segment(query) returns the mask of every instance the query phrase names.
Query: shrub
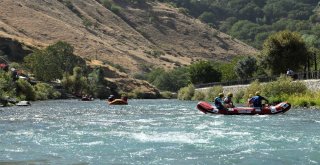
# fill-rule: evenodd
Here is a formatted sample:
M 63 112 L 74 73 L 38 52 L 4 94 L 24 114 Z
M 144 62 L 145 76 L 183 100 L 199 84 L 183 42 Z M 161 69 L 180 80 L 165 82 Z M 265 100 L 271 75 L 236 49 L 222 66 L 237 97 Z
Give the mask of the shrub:
M 112 93 L 110 89 L 110 88 L 107 87 L 101 84 L 100 84 L 96 85 L 96 86 L 95 90 L 92 91 L 94 96 L 94 97 L 102 99 L 105 99 L 109 97 Z
M 59 41 L 58 42 L 54 44 L 49 46 L 44 50 L 40 50 L 36 51 L 30 55 L 26 56 L 24 59 L 26 65 L 32 72 L 38 80 L 49 81 L 57 79 L 61 79 L 63 77 L 63 73 L 66 72 L 71 73 L 73 68 L 76 66 L 84 66 L 86 65 L 84 60 L 78 56 L 74 55 L 73 52 L 73 46 L 65 42 Z
M 257 80 L 253 82 L 247 87 L 247 88 L 244 93 L 243 99 L 244 98 L 249 98 L 250 93 L 252 95 L 253 95 L 258 91 L 260 91 L 263 95 L 263 85 Z
M 291 78 L 284 75 L 281 75 L 276 81 L 267 83 L 265 84 L 260 84 L 259 81 L 255 81 L 249 85 L 249 86 L 246 90 L 244 95 L 243 98 L 248 98 L 250 93 L 254 95 L 256 91 L 260 91 L 262 95 L 265 95 L 271 103 L 274 102 L 274 103 L 281 102 L 286 100 L 293 104 L 301 106 L 308 106 L 312 104 L 318 104 L 316 103 L 311 103 L 307 100 L 314 100 L 310 96 L 314 95 L 312 94 L 307 94 L 307 89 L 306 85 L 302 82 L 296 81 L 292 81 L 292 79 Z
M 37 83 L 34 87 L 36 94 L 36 99 L 39 100 L 55 99 L 60 97 L 61 95 L 61 93 L 55 90 L 51 85 L 44 83 Z
M 291 78 L 287 76 L 283 75 L 281 75 L 278 79 L 278 80 L 273 82 L 267 83 L 264 87 L 264 93 L 268 96 L 280 96 L 285 94 L 289 95 L 301 93 L 306 93 L 307 89 L 306 85 L 304 83 L 297 81 L 299 82 L 293 82 Z
M 207 91 L 205 100 L 209 101 L 213 101 L 215 98 L 216 96 L 217 98 L 218 94 L 223 92 L 223 87 L 221 86 L 216 86 L 209 88 L 209 90 Z
M 301 93 L 295 94 L 288 96 L 286 100 L 290 103 L 293 105 L 291 106 L 298 107 L 296 106 L 303 107 L 315 106 L 319 107 L 320 105 L 320 92 L 312 92 L 310 91 L 303 94 Z
M 190 81 L 195 84 L 201 83 L 205 83 L 218 82 L 221 80 L 221 73 L 215 69 L 213 64 L 208 61 L 201 61 L 194 63 L 189 66 Z
M 181 88 L 178 92 L 178 99 L 181 100 L 191 100 L 194 95 L 195 91 L 195 87 L 191 84 L 186 87 Z
M 245 96 L 244 98 L 245 91 L 243 90 L 238 91 L 240 92 L 235 93 L 234 98 L 234 102 L 236 103 L 240 103 L 240 102 L 244 103 L 245 98 L 244 100 Z
M 14 97 L 15 95 L 15 85 L 13 81 L 10 73 L 5 72 L 2 70 L 0 70 L 0 98 L 10 97 Z
M 177 98 L 177 94 L 169 91 L 163 91 L 165 92 L 160 92 L 161 98 L 170 99 Z
M 23 79 L 18 79 L 16 82 L 17 86 L 17 90 L 18 96 L 19 97 L 22 99 L 30 100 L 32 101 L 36 100 L 36 93 L 32 85 L 27 81 Z
M 124 93 L 126 92 L 118 92 L 123 95 L 127 95 L 129 98 L 144 99 L 155 99 L 160 97 L 160 94 L 156 92 L 154 92 L 146 91 L 145 89 L 141 88 L 137 88 L 135 89 L 129 93 L 127 94 Z
M 121 10 L 121 7 L 117 5 L 113 4 L 112 4 L 110 9 L 113 13 L 118 14 L 120 14 Z
M 192 100 L 204 100 L 206 98 L 206 94 L 204 92 L 200 91 L 195 91 L 194 96 L 193 95 Z
M 188 15 L 189 14 L 189 10 L 185 8 L 180 7 L 179 9 L 178 7 L 178 12 L 184 14 L 184 15 Z

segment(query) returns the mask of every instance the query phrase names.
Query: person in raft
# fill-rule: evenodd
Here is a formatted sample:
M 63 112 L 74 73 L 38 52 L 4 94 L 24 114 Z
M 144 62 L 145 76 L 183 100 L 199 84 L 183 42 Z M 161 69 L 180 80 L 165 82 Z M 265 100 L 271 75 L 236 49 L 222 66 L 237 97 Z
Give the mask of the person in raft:
M 126 102 L 128 101 L 128 97 L 126 96 L 122 96 L 121 99 Z
M 214 99 L 214 103 L 217 109 L 220 110 L 227 110 L 227 109 L 224 105 L 223 99 L 224 95 L 223 93 L 219 93 L 219 96 Z
M 260 96 L 260 92 L 258 91 L 254 94 L 256 95 L 252 97 L 253 108 L 254 107 L 260 107 L 261 109 L 262 105 L 262 100 L 265 100 L 268 104 L 269 101 L 264 97 Z
M 111 101 L 115 100 L 114 95 L 110 95 L 108 98 L 108 102 L 113 102 Z
M 253 98 L 252 100 L 253 95 L 251 94 L 249 94 L 249 96 L 247 100 L 247 106 L 252 107 L 253 107 Z
M 227 95 L 228 96 L 224 98 L 224 104 L 226 108 L 234 108 L 234 105 L 232 100 L 233 94 L 232 93 L 228 93 Z

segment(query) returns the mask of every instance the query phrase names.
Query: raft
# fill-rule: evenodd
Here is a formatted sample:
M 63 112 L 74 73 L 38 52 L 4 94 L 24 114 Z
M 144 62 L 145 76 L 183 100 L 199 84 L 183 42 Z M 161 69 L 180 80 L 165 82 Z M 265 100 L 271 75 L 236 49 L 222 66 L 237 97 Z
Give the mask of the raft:
M 82 96 L 81 101 L 93 101 L 95 99 L 92 97 L 83 97 Z
M 122 99 L 116 99 L 112 101 L 107 101 L 109 105 L 127 105 L 128 103 L 128 102 Z
M 202 101 L 200 101 L 197 105 L 197 109 L 206 114 L 208 113 L 213 114 L 233 115 L 257 115 L 255 114 L 262 115 L 271 115 L 275 114 L 284 113 L 291 109 L 291 104 L 287 102 L 282 102 L 273 106 L 273 105 L 264 106 L 260 108 L 261 107 L 241 107 L 227 108 L 227 110 L 219 110 L 214 106 L 209 103 Z
M 31 106 L 31 103 L 28 101 L 21 101 L 17 103 L 16 106 Z

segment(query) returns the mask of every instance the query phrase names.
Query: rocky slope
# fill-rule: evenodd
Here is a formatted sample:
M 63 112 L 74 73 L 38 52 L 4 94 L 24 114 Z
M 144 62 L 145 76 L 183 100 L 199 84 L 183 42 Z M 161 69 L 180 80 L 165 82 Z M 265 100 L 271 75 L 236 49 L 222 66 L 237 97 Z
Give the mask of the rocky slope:
M 154 66 L 166 68 L 168 69 L 189 64 L 200 59 L 217 60 L 227 60 L 238 55 L 251 55 L 256 53 L 256 50 L 251 47 L 192 18 L 181 13 L 177 9 L 165 4 L 156 2 L 140 5 L 130 5 L 120 0 L 115 1 L 122 9 L 116 14 L 102 5 L 99 0 L 13 0 L 0 0 L 0 49 L 7 54 L 14 56 L 25 56 L 29 51 L 19 51 L 7 44 L 9 39 L 15 43 L 21 43 L 20 47 L 35 48 L 41 48 L 60 40 L 66 41 L 72 44 L 75 49 L 75 53 L 88 61 L 96 60 L 105 67 L 112 66 L 119 66 L 126 72 L 124 76 L 119 75 L 114 78 L 127 78 L 134 73 L 142 72 Z

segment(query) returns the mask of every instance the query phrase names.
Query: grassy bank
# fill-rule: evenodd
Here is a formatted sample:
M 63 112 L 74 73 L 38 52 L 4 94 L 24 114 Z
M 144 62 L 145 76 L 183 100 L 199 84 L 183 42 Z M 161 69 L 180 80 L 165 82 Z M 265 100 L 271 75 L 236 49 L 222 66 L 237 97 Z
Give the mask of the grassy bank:
M 248 99 L 250 94 L 254 95 L 256 91 L 260 91 L 261 95 L 267 98 L 271 104 L 272 103 L 286 101 L 292 104 L 293 107 L 309 107 L 313 106 L 316 107 L 320 107 L 320 91 L 310 91 L 303 82 L 299 81 L 294 81 L 289 77 L 284 75 L 279 77 L 276 81 L 267 83 L 261 83 L 257 81 L 252 82 L 246 89 L 239 92 L 235 94 L 233 99 L 235 103 L 240 103 L 245 104 L 247 99 Z M 222 86 L 216 86 L 211 88 L 205 92 L 200 91 L 196 91 L 193 85 L 189 85 L 188 87 L 181 88 L 178 93 L 178 99 L 183 100 L 197 100 L 212 101 L 219 93 L 223 91 Z

